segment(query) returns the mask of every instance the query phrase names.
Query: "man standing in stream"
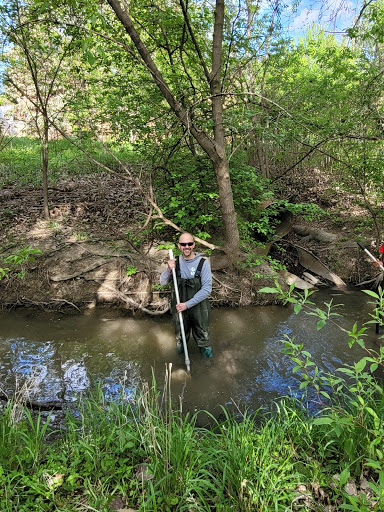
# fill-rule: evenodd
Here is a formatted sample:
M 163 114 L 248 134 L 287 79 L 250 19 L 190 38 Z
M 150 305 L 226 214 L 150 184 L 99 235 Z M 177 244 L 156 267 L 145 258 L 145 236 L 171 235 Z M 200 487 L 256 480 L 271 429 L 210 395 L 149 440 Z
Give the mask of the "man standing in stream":
M 210 306 L 208 298 L 212 290 L 212 275 L 210 266 L 207 260 L 194 252 L 195 244 L 194 237 L 189 233 L 183 233 L 179 238 L 178 246 L 181 252 L 179 258 L 168 261 L 168 265 L 160 277 L 160 284 L 165 285 L 172 281 L 172 269 L 175 267 L 180 299 L 180 303 L 176 304 L 176 297 L 173 289 L 171 301 L 171 308 L 177 344 L 177 353 L 182 354 L 184 350 L 178 313 L 182 312 L 186 342 L 188 342 L 191 332 L 203 356 L 209 358 L 213 356 L 209 335 L 209 326 Z

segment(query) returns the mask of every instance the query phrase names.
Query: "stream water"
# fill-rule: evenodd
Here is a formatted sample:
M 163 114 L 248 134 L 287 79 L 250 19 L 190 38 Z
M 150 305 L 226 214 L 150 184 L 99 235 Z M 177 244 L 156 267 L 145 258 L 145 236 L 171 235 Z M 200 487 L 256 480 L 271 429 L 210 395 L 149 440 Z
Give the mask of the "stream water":
M 183 410 L 206 410 L 218 416 L 221 404 L 235 411 L 254 410 L 280 396 L 292 393 L 299 394 L 300 380 L 292 373 L 293 363 L 281 353 L 281 339 L 286 335 L 293 337 L 311 353 L 316 364 L 332 372 L 343 364 L 351 364 L 364 354 L 359 346 L 349 349 L 346 335 L 334 325 L 327 325 L 320 331 L 315 330 L 317 319 L 302 313 L 295 315 L 291 306 L 268 306 L 239 309 L 212 309 L 211 333 L 214 355 L 212 360 L 203 359 L 192 339 L 188 346 L 191 364 L 191 375 L 185 372 L 184 356 L 176 353 L 171 316 L 159 318 L 136 316 L 104 309 L 96 309 L 81 315 L 55 312 L 39 312 L 21 309 L 0 312 L 0 388 L 9 395 L 28 379 L 30 398 L 36 401 L 75 401 L 78 394 L 88 390 L 98 381 L 108 399 L 118 398 L 123 388 L 129 397 L 143 381 L 151 382 L 153 374 L 160 388 L 163 384 L 166 365 L 172 362 L 172 392 L 176 401 L 182 398 Z M 366 294 L 358 291 L 323 290 L 315 294 L 315 301 L 319 306 L 332 298 L 335 303 L 343 304 L 337 311 L 343 315 L 338 321 L 345 327 L 351 327 L 356 320 L 360 326 L 367 319 L 372 307 Z M 367 346 L 378 349 L 379 342 L 372 327 L 366 338 Z

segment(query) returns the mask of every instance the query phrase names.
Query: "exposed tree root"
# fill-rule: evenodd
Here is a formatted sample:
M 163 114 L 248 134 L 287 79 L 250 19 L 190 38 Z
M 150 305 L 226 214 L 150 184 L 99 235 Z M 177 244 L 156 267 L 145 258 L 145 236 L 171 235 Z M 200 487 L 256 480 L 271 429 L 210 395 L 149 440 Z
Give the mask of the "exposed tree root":
M 167 307 L 160 310 L 151 310 L 138 303 L 116 288 L 111 287 L 105 284 L 105 282 L 99 281 L 95 279 L 93 281 L 97 282 L 105 288 L 113 293 L 123 302 L 143 312 L 152 316 L 158 316 L 162 315 L 168 311 L 170 306 L 167 303 Z

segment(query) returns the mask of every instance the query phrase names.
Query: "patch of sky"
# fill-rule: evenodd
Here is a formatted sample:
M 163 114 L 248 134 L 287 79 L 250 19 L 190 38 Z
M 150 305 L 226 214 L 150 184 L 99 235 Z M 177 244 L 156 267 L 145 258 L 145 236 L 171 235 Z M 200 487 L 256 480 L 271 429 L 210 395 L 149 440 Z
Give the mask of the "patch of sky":
M 301 37 L 305 36 L 308 31 L 314 24 L 319 26 L 327 33 L 331 33 L 340 38 L 345 32 L 345 30 L 353 25 L 357 19 L 364 5 L 364 0 L 303 0 L 299 1 L 289 0 L 285 4 L 285 8 L 282 14 L 282 25 L 287 35 L 296 40 Z

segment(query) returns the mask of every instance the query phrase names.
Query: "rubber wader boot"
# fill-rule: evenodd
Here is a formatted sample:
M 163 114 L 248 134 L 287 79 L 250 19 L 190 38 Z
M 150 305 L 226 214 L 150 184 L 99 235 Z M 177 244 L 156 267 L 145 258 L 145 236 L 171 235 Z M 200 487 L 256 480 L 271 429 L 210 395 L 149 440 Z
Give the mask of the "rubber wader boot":
M 212 358 L 213 356 L 212 349 L 209 345 L 208 347 L 200 347 L 200 351 L 203 356 L 204 357 L 208 358 Z

